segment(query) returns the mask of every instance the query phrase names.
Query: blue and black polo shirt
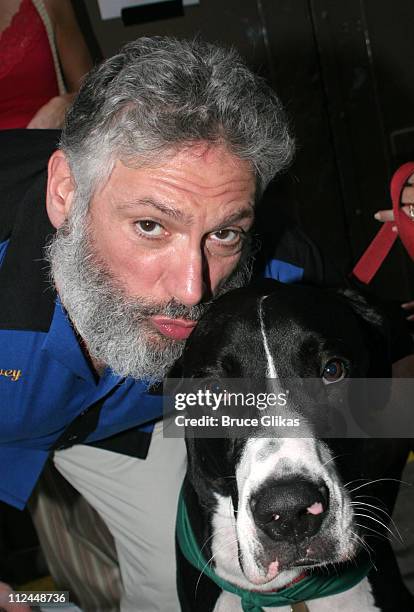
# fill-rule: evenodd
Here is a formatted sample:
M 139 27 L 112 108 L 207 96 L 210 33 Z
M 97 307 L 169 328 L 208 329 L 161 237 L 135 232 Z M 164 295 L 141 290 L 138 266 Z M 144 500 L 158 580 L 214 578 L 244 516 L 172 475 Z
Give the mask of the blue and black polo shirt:
M 162 416 L 162 397 L 146 393 L 145 382 L 117 377 L 108 368 L 101 377 L 97 377 L 81 348 L 73 328 L 50 282 L 43 255 L 44 243 L 53 230 L 47 217 L 44 200 L 46 184 L 46 162 L 57 143 L 58 133 L 51 131 L 14 130 L 0 133 L 0 151 L 7 151 L 0 163 L 0 486 L 0 500 L 23 509 L 51 451 L 82 442 L 143 458 L 147 455 L 153 424 Z M 288 257 L 275 256 L 267 263 L 264 270 L 265 275 L 286 282 L 301 281 L 304 275 L 304 265 Z M 317 255 L 304 242 L 298 247 L 298 236 L 289 232 L 279 246 L 313 260 L 317 269 Z

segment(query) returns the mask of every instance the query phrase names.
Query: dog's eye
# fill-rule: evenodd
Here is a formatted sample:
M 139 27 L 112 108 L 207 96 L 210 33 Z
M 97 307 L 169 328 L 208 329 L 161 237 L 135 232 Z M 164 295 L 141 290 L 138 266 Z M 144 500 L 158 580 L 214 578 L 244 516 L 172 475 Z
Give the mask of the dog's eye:
M 339 381 L 343 379 L 346 375 L 347 371 L 345 363 L 339 359 L 331 359 L 325 366 L 322 373 L 322 377 L 324 384 L 331 384 Z

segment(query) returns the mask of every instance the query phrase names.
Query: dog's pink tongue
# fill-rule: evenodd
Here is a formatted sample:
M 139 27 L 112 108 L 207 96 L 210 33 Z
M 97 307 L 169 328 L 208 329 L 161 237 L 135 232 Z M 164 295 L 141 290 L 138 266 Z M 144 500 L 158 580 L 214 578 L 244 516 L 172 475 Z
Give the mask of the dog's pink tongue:
M 323 513 L 324 510 L 322 505 L 320 502 L 316 502 L 307 508 L 307 513 L 314 515 L 317 515 Z
M 268 581 L 269 581 L 276 577 L 279 571 L 279 562 L 277 561 L 273 561 L 275 562 L 270 563 L 266 577 Z

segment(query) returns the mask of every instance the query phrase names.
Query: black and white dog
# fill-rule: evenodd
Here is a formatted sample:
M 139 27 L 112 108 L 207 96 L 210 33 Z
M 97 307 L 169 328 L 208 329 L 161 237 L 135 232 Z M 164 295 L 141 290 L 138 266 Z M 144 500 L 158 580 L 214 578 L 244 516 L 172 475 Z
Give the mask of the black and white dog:
M 414 611 L 414 600 L 403 584 L 389 541 L 387 522 L 395 501 L 401 472 L 407 457 L 409 442 L 401 439 L 343 439 L 308 437 L 280 437 L 275 427 L 264 436 L 212 439 L 187 438 L 189 466 L 183 493 L 192 531 L 202 556 L 220 579 L 254 593 L 277 592 L 287 585 L 299 584 L 304 576 L 336 577 L 345 568 L 358 564 L 365 553 L 373 564 L 367 576 L 345 592 L 278 607 L 263 606 L 263 610 L 326 612 Z M 181 375 L 186 378 L 222 379 L 259 377 L 283 380 L 293 377 L 318 378 L 324 393 L 332 398 L 339 397 L 347 377 L 391 377 L 386 337 L 379 314 L 354 293 L 328 291 L 302 286 L 283 285 L 275 282 L 253 289 L 241 289 L 228 293 L 214 303 L 190 337 L 179 365 Z M 244 606 L 238 594 L 222 590 L 178 551 L 178 583 L 183 612 L 231 612 L 262 609 L 251 604 Z M 309 417 L 300 401 L 293 401 L 293 410 L 299 416 Z

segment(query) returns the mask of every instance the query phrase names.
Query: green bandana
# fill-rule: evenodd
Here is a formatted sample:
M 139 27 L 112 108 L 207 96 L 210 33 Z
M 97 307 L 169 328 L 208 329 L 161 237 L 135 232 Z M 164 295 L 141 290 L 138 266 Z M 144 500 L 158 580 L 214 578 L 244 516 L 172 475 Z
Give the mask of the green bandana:
M 366 577 L 372 567 L 372 563 L 364 559 L 356 566 L 347 567 L 340 574 L 319 576 L 309 576 L 292 585 L 274 592 L 261 593 L 248 591 L 234 585 L 219 577 L 203 557 L 199 548 L 192 530 L 184 499 L 181 492 L 178 506 L 177 525 L 177 538 L 181 550 L 188 562 L 205 574 L 223 590 L 236 594 L 241 598 L 242 612 L 263 612 L 262 607 L 279 607 L 333 595 L 343 592 L 353 587 Z

